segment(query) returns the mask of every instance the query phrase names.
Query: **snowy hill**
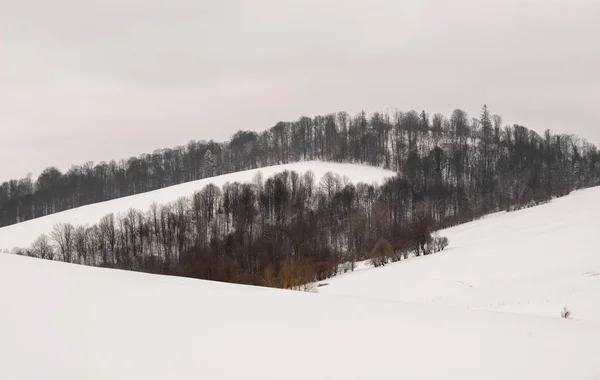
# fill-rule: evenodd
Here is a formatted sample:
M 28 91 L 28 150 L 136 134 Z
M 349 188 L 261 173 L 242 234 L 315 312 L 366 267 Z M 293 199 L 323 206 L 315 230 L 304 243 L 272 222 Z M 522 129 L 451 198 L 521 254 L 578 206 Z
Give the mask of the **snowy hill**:
M 442 252 L 377 268 L 368 268 L 329 279 L 317 294 L 236 285 L 80 266 L 0 253 L 0 379 L 84 379 L 97 380 L 166 379 L 376 379 L 407 378 L 434 379 L 600 379 L 598 347 L 600 340 L 600 254 L 597 248 L 599 188 L 592 188 L 522 211 L 496 214 L 440 232 L 450 239 L 450 246 Z M 89 222 L 102 215 L 190 194 L 203 184 L 199 182 L 179 192 L 171 188 L 143 196 L 129 197 L 133 202 L 100 204 L 69 211 L 80 218 L 69 222 Z M 387 172 L 362 173 L 351 164 L 346 172 L 334 171 L 365 182 L 381 179 Z M 213 178 L 203 183 L 251 179 L 254 173 L 246 173 L 247 178 Z M 565 304 L 573 314 L 569 320 L 559 318 Z M 333 166 L 314 171 L 317 178 Z
M 302 173 L 309 171 L 313 172 L 317 183 L 328 171 L 350 179 L 353 183 L 362 182 L 367 183 L 380 182 L 385 178 L 395 176 L 395 172 L 365 165 L 311 161 L 294 163 L 238 172 L 190 182 L 153 191 L 81 207 L 12 225 L 0 229 L 0 249 L 10 249 L 17 246 L 22 247 L 29 247 L 34 240 L 42 234 L 50 232 L 54 225 L 60 222 L 70 223 L 74 225 L 83 225 L 97 223 L 104 216 L 110 213 L 123 213 L 132 208 L 144 211 L 148 210 L 154 202 L 161 204 L 177 200 L 180 197 L 188 197 L 210 183 L 221 186 L 229 182 L 251 182 L 258 172 L 262 173 L 264 179 L 287 170 Z
M 359 296 L 353 298 L 250 287 L 79 266 L 4 254 L 0 256 L 0 379 L 90 380 L 237 379 L 411 379 L 599 379 L 598 343 L 600 339 L 600 323 L 456 309 L 380 301 Z M 478 263 L 463 270 L 476 273 Z
M 575 319 L 600 321 L 600 250 L 597 237 L 600 230 L 600 186 L 575 192 L 568 196 L 556 199 L 547 204 L 511 213 L 499 213 L 439 232 L 450 239 L 450 246 L 442 252 L 389 265 L 382 268 L 368 268 L 325 281 L 330 285 L 320 288 L 321 293 L 329 295 L 342 295 L 361 298 L 508 312 L 554 317 L 559 317 L 563 306 L 567 306 Z

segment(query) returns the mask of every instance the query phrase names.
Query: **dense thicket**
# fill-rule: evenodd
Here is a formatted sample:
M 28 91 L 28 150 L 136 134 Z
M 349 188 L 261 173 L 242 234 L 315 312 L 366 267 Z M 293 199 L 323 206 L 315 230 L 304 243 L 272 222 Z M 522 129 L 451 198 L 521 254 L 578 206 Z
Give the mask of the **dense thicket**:
M 553 135 L 547 130 L 542 136 L 522 126 L 516 125 L 503 127 L 501 118 L 488 112 L 485 106 L 479 118 L 471 118 L 462 110 L 456 109 L 449 119 L 440 114 L 430 115 L 414 112 L 376 113 L 368 117 L 364 112 L 352 117 L 345 112 L 312 118 L 304 117 L 294 122 L 280 122 L 269 130 L 259 133 L 244 131 L 237 132 L 229 142 L 190 142 L 187 146 L 162 150 L 126 160 L 72 167 L 66 174 L 52 167 L 43 171 L 35 182 L 31 177 L 5 182 L 0 187 L 0 227 L 87 204 L 139 193 L 214 175 L 296 161 L 317 159 L 344 162 L 359 162 L 396 170 L 410 185 L 410 192 L 393 194 L 407 202 L 417 201 L 426 193 L 435 192 L 442 202 L 452 204 L 458 214 L 475 215 L 510 206 L 512 202 L 533 199 L 541 200 L 568 193 L 572 189 L 599 184 L 600 156 L 596 147 L 571 135 Z
M 409 180 L 398 177 L 387 181 L 381 186 L 362 184 L 355 185 L 330 172 L 317 183 L 311 172 L 302 175 L 285 171 L 264 181 L 258 175 L 252 183 L 230 183 L 221 188 L 209 185 L 189 198 L 184 198 L 167 205 L 155 205 L 145 212 L 132 209 L 124 215 L 108 215 L 97 225 L 85 227 L 59 223 L 49 234 L 38 238 L 30 248 L 15 252 L 42 258 L 96 266 L 101 266 L 222 281 L 291 288 L 298 288 L 333 275 L 342 270 L 353 270 L 355 261 L 370 258 L 375 266 L 385 265 L 390 261 L 398 261 L 412 253 L 417 255 L 429 254 L 443 249 L 448 241 L 431 235 L 433 230 L 454 221 L 458 211 L 453 204 L 436 202 L 440 198 L 433 190 L 423 194 L 418 202 L 410 203 L 411 197 L 396 196 L 413 191 Z

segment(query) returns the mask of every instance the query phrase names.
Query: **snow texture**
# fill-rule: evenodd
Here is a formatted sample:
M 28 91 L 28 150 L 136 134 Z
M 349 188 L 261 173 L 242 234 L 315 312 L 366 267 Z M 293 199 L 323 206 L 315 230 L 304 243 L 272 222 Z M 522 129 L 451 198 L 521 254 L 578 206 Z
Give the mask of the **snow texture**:
M 393 301 L 508 312 L 553 317 L 559 317 L 564 305 L 571 311 L 573 318 L 600 322 L 600 245 L 597 235 L 600 231 L 600 186 L 575 192 L 568 196 L 555 199 L 549 203 L 524 210 L 493 214 L 476 221 L 440 231 L 440 235 L 448 237 L 450 244 L 444 251 L 427 256 L 412 258 L 380 268 L 368 268 L 327 280 L 328 286 L 319 288 L 320 293 Z
M 599 225 L 597 201 L 600 187 L 578 192 L 542 206 L 516 212 L 497 214 L 441 232 L 450 238 L 450 245 L 444 252 L 375 269 L 367 268 L 334 278 L 316 294 L 244 286 L 80 266 L 0 253 L 0 380 L 29 379 L 60 380 L 71 379 L 110 380 L 199 379 L 402 379 L 600 379 L 599 340 L 600 255 L 594 245 Z M 572 310 L 573 320 L 558 317 L 564 303 Z
M 0 249 L 11 249 L 15 247 L 30 247 L 31 243 L 42 234 L 49 233 L 58 222 L 70 223 L 76 226 L 94 224 L 100 221 L 102 217 L 110 213 L 118 214 L 123 213 L 132 208 L 146 212 L 155 201 L 159 205 L 174 201 L 181 197 L 190 197 L 205 186 L 212 183 L 220 187 L 229 182 L 251 182 L 258 172 L 262 173 L 263 180 L 286 170 L 295 171 L 301 174 L 311 171 L 317 183 L 328 171 L 347 178 L 354 183 L 362 182 L 367 183 L 381 183 L 383 179 L 395 176 L 395 172 L 365 165 L 309 161 L 268 167 L 244 171 L 203 179 L 148 192 L 76 208 L 27 221 L 6 227 L 0 228 Z
M 70 379 L 111 380 L 281 379 L 294 380 L 319 379 L 454 379 L 458 380 L 503 379 L 598 379 L 600 375 L 598 355 L 600 324 L 595 322 L 447 308 L 437 306 L 378 301 L 364 296 L 345 297 L 243 286 L 80 266 L 0 253 L 0 380 L 25 379 L 64 380 Z M 437 265 L 434 256 L 430 261 L 432 271 Z M 472 264 L 471 271 L 479 269 Z
M 0 379 L 89 380 L 236 379 L 451 379 L 462 380 L 499 379 L 600 379 L 599 343 L 600 339 L 600 257 L 596 234 L 600 229 L 599 207 L 600 187 L 580 191 L 538 207 L 509 213 L 499 213 L 440 232 L 450 239 L 450 245 L 442 252 L 377 268 L 360 265 L 361 270 L 329 279 L 317 294 L 244 286 L 73 265 L 0 253 Z M 33 221 L 0 230 L 1 238 L 23 245 L 58 222 L 92 223 L 108 212 L 121 212 L 131 207 L 147 208 L 153 201 L 164 202 L 192 194 L 206 183 L 249 180 L 255 174 L 246 172 L 225 178 L 219 177 L 82 208 Z M 385 177 L 385 173 L 347 164 L 334 171 L 355 181 L 371 182 Z M 316 164 L 311 168 L 317 178 L 333 167 Z M 559 314 L 565 304 L 572 313 L 572 319 L 562 319 Z

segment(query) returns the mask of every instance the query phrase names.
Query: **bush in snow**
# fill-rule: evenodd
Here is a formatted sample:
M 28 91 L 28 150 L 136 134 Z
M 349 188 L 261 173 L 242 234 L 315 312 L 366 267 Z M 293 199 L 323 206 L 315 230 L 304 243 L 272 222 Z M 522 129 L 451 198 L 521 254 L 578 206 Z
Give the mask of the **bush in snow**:
M 16 247 L 11 250 L 11 253 L 17 255 L 26 256 L 27 254 L 26 250 L 24 248 L 18 247 Z
M 355 263 L 353 262 L 346 262 L 341 265 L 343 273 L 347 273 L 347 272 L 355 270 L 354 269 Z
M 289 260 L 285 260 L 281 269 L 282 287 L 288 289 L 310 291 L 315 287 L 314 283 L 316 278 L 315 269 L 309 262 L 300 262 Z
M 294 290 L 306 292 L 314 293 L 318 293 L 318 288 L 314 282 L 308 282 L 310 283 L 306 283 L 293 288 L 291 289 Z
M 275 276 L 275 272 L 274 268 L 272 264 L 268 264 L 265 269 L 264 272 L 263 282 L 264 286 L 269 287 L 275 287 L 276 281 Z
M 433 252 L 438 252 L 442 251 L 448 246 L 449 242 L 448 238 L 440 236 L 436 233 L 432 240 Z
M 561 313 L 561 317 L 565 319 L 569 319 L 571 317 L 571 313 L 567 308 L 565 305 L 563 308 L 563 311 Z
M 387 240 L 382 238 L 377 241 L 374 247 L 371 252 L 371 263 L 376 267 L 383 266 L 389 262 L 389 258 L 393 251 L 391 244 Z

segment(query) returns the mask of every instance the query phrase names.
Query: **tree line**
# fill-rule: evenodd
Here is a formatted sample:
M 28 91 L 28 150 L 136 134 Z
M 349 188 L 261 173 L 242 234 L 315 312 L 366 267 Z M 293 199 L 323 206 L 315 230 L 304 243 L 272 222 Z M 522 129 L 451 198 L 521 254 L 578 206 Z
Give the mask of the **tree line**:
M 187 198 L 183 197 L 172 203 L 154 206 L 144 211 L 131 209 L 122 215 L 107 214 L 98 224 L 90 226 L 74 226 L 68 223 L 57 224 L 52 231 L 39 237 L 30 247 L 15 249 L 14 253 L 81 264 L 238 283 L 288 288 L 300 288 L 344 271 L 353 270 L 357 261 L 368 259 L 377 267 L 412 256 L 426 255 L 442 250 L 448 243 L 447 239 L 434 235 L 435 230 L 457 222 L 458 211 L 451 202 L 443 202 L 437 188 L 432 188 L 415 198 L 398 196 L 399 192 L 413 192 L 412 184 L 406 179 L 398 177 L 386 180 L 382 185 L 360 183 L 356 185 L 334 173 L 328 173 L 317 182 L 313 174 L 284 171 L 265 180 L 258 174 L 251 183 L 229 183 L 220 188 L 211 184 Z
M 424 112 L 375 113 L 369 116 L 362 112 L 353 117 L 344 112 L 311 118 L 303 117 L 293 122 L 280 122 L 270 129 L 262 132 L 239 131 L 227 142 L 190 141 L 187 145 L 158 151 L 125 160 L 76 165 L 63 174 L 54 167 L 47 168 L 35 180 L 30 176 L 0 184 L 0 226 L 5 226 L 76 207 L 144 192 L 193 180 L 249 169 L 305 160 L 321 160 L 367 164 L 394 170 L 411 183 L 417 193 L 433 183 L 451 185 L 456 193 L 447 196 L 461 209 L 470 208 L 476 215 L 509 206 L 511 202 L 523 199 L 539 200 L 563 195 L 575 189 L 599 184 L 600 154 L 595 146 L 573 135 L 551 134 L 548 130 L 542 135 L 519 125 L 503 126 L 501 117 L 491 114 L 485 105 L 479 118 L 472 118 L 458 108 L 448 118 L 441 114 L 428 115 Z

